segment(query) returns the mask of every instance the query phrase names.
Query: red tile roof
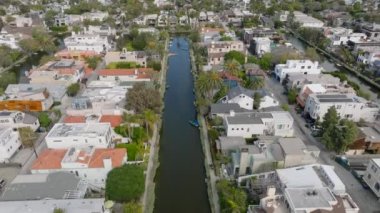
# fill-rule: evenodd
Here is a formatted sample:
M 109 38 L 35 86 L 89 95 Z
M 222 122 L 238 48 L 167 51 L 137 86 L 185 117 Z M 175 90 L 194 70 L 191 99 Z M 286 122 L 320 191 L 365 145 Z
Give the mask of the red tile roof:
M 120 115 L 102 115 L 99 122 L 102 123 L 110 123 L 113 128 L 120 125 L 122 122 L 122 116 Z
M 85 151 L 81 150 L 80 151 L 75 161 L 76 162 L 88 165 L 88 168 L 104 168 L 103 159 L 111 159 L 112 165 L 113 168 L 118 167 L 122 165 L 124 161 L 123 161 L 127 155 L 127 150 L 124 148 L 116 148 L 114 149 L 95 149 L 92 155 L 87 155 Z M 32 166 L 32 170 L 43 170 L 60 169 L 62 168 L 61 163 L 64 157 L 68 150 L 66 149 L 45 149 L 34 162 Z
M 63 122 L 66 123 L 85 123 L 86 121 L 86 120 L 85 116 L 67 116 L 65 117 Z
M 45 149 L 38 157 L 34 162 L 32 166 L 32 170 L 36 170 L 55 169 L 60 169 L 61 167 L 61 162 L 65 155 L 67 151 L 66 149 Z
M 136 70 L 138 75 L 146 74 L 146 72 L 153 71 L 151 68 L 134 68 L 132 69 L 106 69 L 100 70 L 98 74 L 100 75 L 107 76 L 114 76 L 131 75 L 135 75 L 135 72 Z
M 127 150 L 124 148 L 117 148 L 113 149 L 96 149 L 92 156 L 88 167 L 91 168 L 103 168 L 104 166 L 103 159 L 111 158 L 113 168 L 121 166 L 123 164 L 123 160 L 127 155 Z

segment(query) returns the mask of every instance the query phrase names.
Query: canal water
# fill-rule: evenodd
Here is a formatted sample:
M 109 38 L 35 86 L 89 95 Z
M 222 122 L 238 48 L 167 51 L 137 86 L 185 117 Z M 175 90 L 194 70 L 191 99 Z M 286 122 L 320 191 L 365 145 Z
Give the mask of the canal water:
M 196 213 L 209 213 L 210 209 L 205 181 L 206 175 L 204 167 L 204 157 L 201 144 L 199 130 L 189 124 L 189 120 L 196 119 L 196 110 L 194 104 L 195 98 L 193 92 L 193 78 L 191 73 L 189 49 L 189 44 L 185 38 L 177 37 L 173 39 L 170 51 L 174 55 L 170 57 L 168 63 L 167 84 L 168 88 L 164 97 L 165 107 L 163 117 L 162 131 L 160 141 L 160 148 L 159 157 L 160 165 L 157 170 L 156 183 L 156 198 L 154 212 L 159 213 Z
M 351 73 L 343 69 L 339 69 L 335 64 L 327 60 L 324 56 L 320 54 L 319 56 L 320 56 L 322 61 L 320 64 L 323 69 L 327 72 L 333 72 L 338 70 L 343 71 L 345 72 L 349 80 L 356 83 L 360 86 L 362 90 L 370 94 L 372 100 L 377 100 L 375 101 L 380 102 L 380 99 L 378 99 L 378 95 L 376 94 L 380 91 L 378 91 L 374 88 L 371 87 Z M 286 37 L 287 39 L 293 46 L 295 48 L 301 52 L 305 52 L 307 45 L 305 44 L 297 38 L 290 34 L 289 33 Z

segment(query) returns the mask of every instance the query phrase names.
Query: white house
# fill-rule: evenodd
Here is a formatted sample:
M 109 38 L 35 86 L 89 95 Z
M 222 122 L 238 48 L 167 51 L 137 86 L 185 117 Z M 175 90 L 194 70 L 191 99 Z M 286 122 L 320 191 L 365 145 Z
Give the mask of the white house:
M 276 136 L 289 137 L 293 136 L 293 125 L 294 121 L 291 115 L 287 112 L 280 111 L 278 112 L 261 112 L 247 113 L 235 114 L 235 112 L 231 111 L 230 115 L 224 118 L 224 125 L 226 132 L 226 136 L 238 136 L 246 138 L 251 138 L 255 135 L 272 135 Z
M 84 199 L 55 199 L 33 200 L 11 201 L 0 202 L 0 209 L 5 212 L 10 213 L 26 212 L 41 213 L 51 213 L 55 209 L 63 209 L 67 213 L 90 213 L 99 212 L 110 213 L 110 210 L 104 208 L 104 202 L 105 202 L 104 198 L 88 198 Z
M 238 104 L 241 108 L 249 110 L 253 110 L 254 100 L 254 94 L 256 93 L 260 94 L 261 98 L 259 109 L 267 108 L 269 107 L 278 106 L 279 102 L 274 98 L 273 94 L 272 94 L 266 90 L 260 89 L 262 90 L 252 90 L 246 89 L 242 87 L 240 85 L 231 89 L 230 90 L 227 95 L 220 100 L 221 103 L 227 103 L 231 104 L 234 103 Z
M 114 62 L 133 62 L 143 67 L 146 67 L 147 65 L 147 57 L 144 51 L 127 51 L 124 47 L 123 49 L 120 53 L 120 51 L 113 51 L 107 52 L 104 58 L 106 65 L 107 65 Z
M 34 162 L 31 169 L 31 174 L 43 174 L 57 172 L 70 172 L 81 178 L 89 183 L 90 188 L 105 188 L 105 183 L 108 172 L 117 167 L 121 166 L 127 162 L 127 152 L 125 148 L 108 149 L 100 148 L 95 148 L 91 146 L 79 149 L 73 147 L 69 149 L 45 149 Z
M 94 26 L 96 25 L 90 25 L 87 27 L 85 27 L 84 33 L 87 34 L 93 34 L 103 36 L 115 36 L 116 34 L 116 29 L 108 25 Z
M 108 81 L 127 82 L 144 82 L 151 81 L 150 72 L 153 70 L 150 68 L 135 68 L 131 69 L 104 69 L 99 71 L 99 80 L 104 81 Z
M 376 197 L 380 198 L 380 159 L 378 158 L 374 158 L 370 160 L 370 161 L 363 176 L 363 179 L 368 185 L 376 196 Z
M 92 146 L 96 148 L 107 148 L 111 146 L 112 138 L 112 130 L 110 124 L 106 123 L 80 123 L 70 124 L 60 123 L 56 123 L 45 138 L 46 143 L 48 148 L 55 149 L 67 149 L 72 147 L 76 147 L 80 148 L 85 147 Z
M 313 146 L 306 146 L 303 141 L 297 138 L 279 138 L 271 140 L 268 144 L 266 141 L 257 140 L 254 145 L 245 145 L 240 146 L 237 152 L 231 152 L 232 158 L 234 174 L 239 176 L 253 174 L 261 172 L 268 172 L 272 171 L 276 168 L 284 168 L 310 164 L 312 163 L 316 163 L 320 152 L 318 148 Z
M 72 35 L 64 39 L 64 43 L 68 50 L 80 50 L 85 51 L 90 50 L 94 51 L 99 54 L 105 52 L 109 51 L 111 49 L 111 45 L 108 40 L 109 39 L 105 36 L 101 36 L 96 34 L 75 34 L 73 31 Z
M 33 130 L 35 131 L 39 128 L 40 124 L 37 117 L 34 116 L 30 114 L 18 111 L 1 111 L 0 114 L 0 127 L 5 127 L 18 128 L 29 127 Z
M 357 205 L 350 196 L 350 195 L 345 192 L 345 186 L 343 183 L 334 171 L 334 167 L 325 165 L 312 164 L 308 165 L 283 169 L 277 169 L 274 174 L 268 174 L 273 176 L 276 181 L 275 184 L 279 187 L 274 187 L 274 185 L 265 184 L 268 188 L 267 195 L 260 200 L 259 208 L 255 210 L 278 212 L 303 212 L 307 213 L 316 212 L 343 212 L 358 213 L 359 209 Z M 272 179 L 264 174 L 262 179 Z M 275 191 L 279 188 L 281 189 L 277 192 Z M 250 213 L 253 211 L 247 210 Z
M 5 162 L 5 163 L 9 162 L 10 159 L 16 152 L 21 146 L 20 136 L 18 131 L 13 129 L 12 127 L 0 127 L 0 163 Z
M 0 34 L 0 46 L 3 45 L 10 47 L 12 49 L 19 49 L 19 44 L 18 46 L 19 38 L 13 34 L 8 34 L 7 32 L 1 31 Z
M 306 75 L 309 74 L 320 74 L 322 69 L 319 65 L 318 61 L 312 62 L 314 61 L 306 60 L 287 60 L 286 64 L 277 64 L 274 71 L 277 79 L 278 79 L 281 83 L 283 79 L 285 79 L 287 74 L 294 73 L 302 73 Z
M 309 114 L 311 118 L 323 120 L 324 115 L 327 113 L 328 109 L 334 106 L 336 109 L 338 114 L 341 118 L 345 118 L 357 122 L 361 119 L 363 119 L 367 122 L 374 122 L 379 114 L 379 106 L 372 102 L 368 101 L 361 97 L 359 97 L 354 94 L 333 94 L 310 94 L 307 99 L 304 110 Z
M 238 51 L 244 53 L 245 53 L 245 46 L 243 42 L 241 41 L 220 41 L 216 42 L 212 41 L 212 42 L 206 45 L 208 54 L 208 64 L 211 65 L 216 65 L 223 64 L 224 62 L 224 55 L 229 52 L 232 51 Z
M 271 51 L 271 46 L 270 48 L 271 42 L 271 40 L 267 37 L 254 37 L 253 40 L 254 41 L 255 53 L 260 56 L 266 53 L 270 53 Z
M 328 31 L 324 34 L 329 34 L 325 36 L 328 37 L 331 41 L 331 45 L 335 46 L 342 45 L 346 45 L 348 41 L 357 42 L 362 41 L 367 39 L 367 35 L 364 33 L 354 33 L 352 29 L 348 29 L 339 27 L 340 28 L 329 28 L 325 30 Z
M 313 17 L 307 15 L 303 13 L 298 11 L 294 11 L 294 21 L 300 23 L 301 28 L 302 27 L 313 28 L 322 28 L 324 25 L 325 24 L 321 21 Z

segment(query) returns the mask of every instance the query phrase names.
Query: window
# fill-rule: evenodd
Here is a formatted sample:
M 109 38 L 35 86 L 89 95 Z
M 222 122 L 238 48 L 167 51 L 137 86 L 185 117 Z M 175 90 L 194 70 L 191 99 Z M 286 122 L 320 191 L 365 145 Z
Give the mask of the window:
M 241 130 L 244 130 L 244 128 L 241 128 Z
M 377 171 L 377 169 L 375 165 L 372 165 L 371 168 L 374 173 L 378 172 Z
M 375 187 L 376 191 L 380 191 L 380 184 L 377 182 L 375 185 Z
M 234 130 L 234 128 L 230 129 L 233 130 Z
M 305 67 L 306 66 L 301 66 L 301 69 L 304 69 Z
M 311 66 L 306 67 L 309 69 L 311 69 Z
M 337 104 L 336 109 L 341 109 L 342 107 L 342 105 L 338 105 Z
M 370 181 L 371 178 L 371 174 L 368 174 L 367 177 Z

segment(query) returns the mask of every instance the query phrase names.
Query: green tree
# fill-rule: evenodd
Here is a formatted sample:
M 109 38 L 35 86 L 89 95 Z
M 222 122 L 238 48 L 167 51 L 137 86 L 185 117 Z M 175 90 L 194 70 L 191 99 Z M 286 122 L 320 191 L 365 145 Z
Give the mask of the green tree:
M 250 89 L 255 90 L 262 88 L 265 86 L 265 82 L 264 78 L 260 77 L 256 77 L 252 78 L 247 78 L 247 80 L 245 82 L 245 87 Z
M 225 70 L 230 74 L 234 76 L 239 76 L 241 66 L 237 60 L 233 59 L 231 60 L 229 60 L 225 61 L 224 66 Z
M 212 100 L 214 92 L 214 90 L 217 90 L 221 88 L 223 83 L 221 78 L 219 74 L 218 73 L 214 71 L 209 71 L 211 72 L 201 72 L 198 76 L 197 80 L 196 81 L 196 89 L 205 97 L 209 100 Z
M 151 110 L 148 109 L 144 111 L 142 117 L 143 115 L 146 131 L 147 131 L 147 135 L 150 136 L 150 132 L 154 131 L 153 130 L 153 127 L 155 123 L 158 119 L 158 117 L 156 113 Z
M 315 49 L 316 48 L 307 47 L 307 50 L 306 48 L 305 54 L 306 58 L 307 58 L 313 61 L 319 61 L 320 59 L 319 55 Z
M 139 203 L 135 201 L 133 201 L 123 204 L 123 213 L 142 213 L 142 207 Z
M 131 110 L 138 114 L 142 113 L 146 110 L 151 110 L 156 113 L 160 113 L 162 102 L 161 97 L 159 91 L 152 88 L 148 88 L 144 83 L 136 83 L 131 90 L 130 88 L 125 98 L 128 100 L 126 105 L 126 109 Z
M 67 89 L 67 95 L 71 97 L 72 97 L 76 96 L 80 89 L 80 84 L 78 83 L 74 83 L 70 85 L 69 85 Z
M 54 208 L 53 213 L 65 213 L 65 210 L 61 208 Z
M 289 111 L 290 109 L 288 104 L 282 104 L 281 107 L 284 111 Z
M 39 119 L 40 126 L 45 128 L 49 127 L 52 121 L 49 116 L 48 113 L 44 112 L 41 112 L 38 116 L 38 121 Z
M 337 126 L 339 122 L 340 119 L 335 107 L 333 106 L 331 107 L 330 107 L 325 115 L 324 114 L 322 125 L 322 129 L 325 130 L 329 128 L 331 126 Z
M 89 68 L 93 69 L 97 69 L 96 68 L 98 64 L 101 60 L 101 58 L 96 56 L 92 56 L 94 57 L 89 57 L 85 59 L 86 62 Z
M 358 129 L 356 124 L 352 121 L 346 119 L 342 119 L 344 120 L 341 120 L 340 136 L 337 144 L 336 145 L 335 151 L 340 154 L 347 150 L 348 146 L 354 142 L 357 138 L 358 134 Z
M 261 100 L 262 97 L 261 96 L 258 92 L 255 92 L 254 95 L 253 99 L 254 99 L 253 107 L 254 109 L 258 109 L 260 108 Z
M 143 194 L 145 185 L 144 168 L 138 165 L 125 165 L 121 167 L 115 168 L 108 173 L 106 181 L 106 198 L 112 200 L 119 202 L 129 202 L 135 200 L 140 199 L 141 195 Z
M 23 146 L 26 147 L 33 147 L 35 142 L 36 142 L 37 136 L 37 134 L 29 127 L 23 127 L 18 129 L 20 135 L 20 139 Z
M 4 91 L 9 84 L 12 84 L 17 83 L 17 78 L 15 72 L 5 72 L 1 74 L 0 75 L 0 89 Z
M 295 88 L 291 88 L 288 92 L 288 96 L 287 94 L 288 99 L 288 103 L 291 105 L 296 103 L 296 99 L 298 94 L 297 95 L 297 90 Z
M 217 182 L 217 188 L 220 198 L 221 208 L 221 212 L 226 212 L 241 213 L 246 212 L 247 200 L 247 196 L 245 192 L 241 189 L 233 186 L 228 180 L 221 180 Z
M 265 70 L 269 70 L 270 69 L 272 65 L 271 63 L 272 59 L 272 55 L 269 53 L 265 53 L 259 60 L 259 62 L 258 62 L 261 69 Z
M 40 65 L 43 65 L 47 63 L 48 62 L 55 60 L 57 60 L 57 58 L 53 55 L 45 55 L 43 56 L 42 56 L 39 62 Z
M 228 91 L 228 87 L 224 85 L 223 85 L 215 95 L 214 94 L 213 101 L 216 102 L 227 95 Z
M 46 24 L 49 28 L 50 27 L 54 26 L 54 21 L 55 17 L 58 13 L 56 11 L 52 10 L 47 10 L 44 16 L 45 25 Z
M 243 65 L 245 62 L 245 54 L 238 51 L 231 51 L 227 53 L 226 53 L 224 57 L 224 59 L 225 61 L 236 60 L 236 61 L 240 63 L 239 64 Z

